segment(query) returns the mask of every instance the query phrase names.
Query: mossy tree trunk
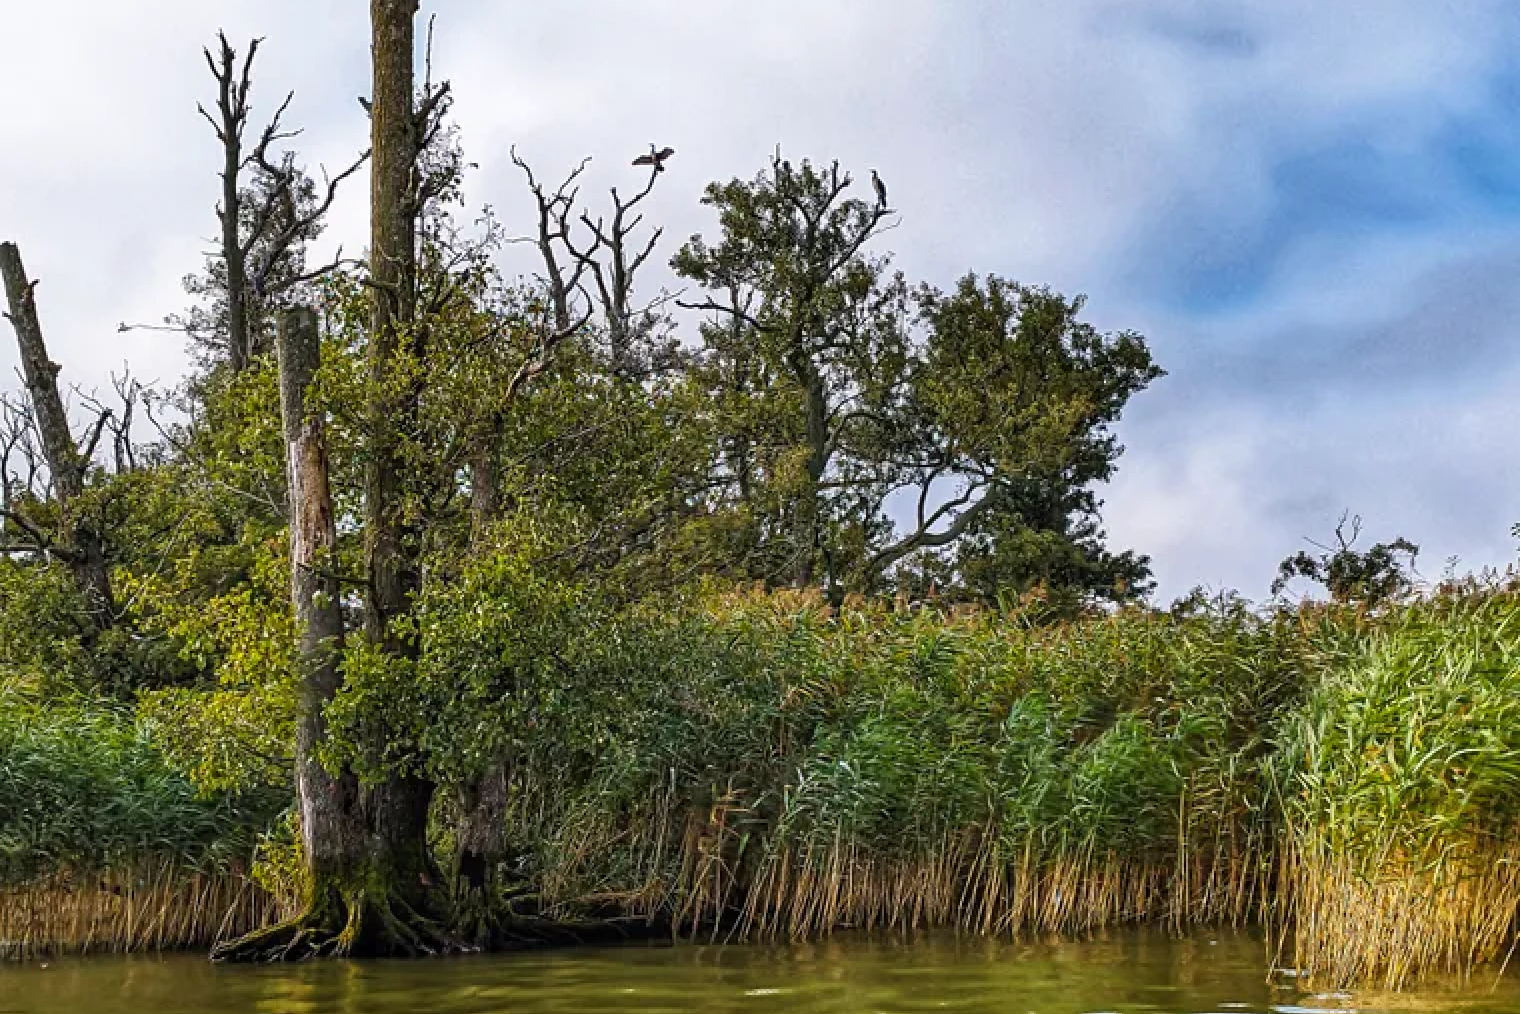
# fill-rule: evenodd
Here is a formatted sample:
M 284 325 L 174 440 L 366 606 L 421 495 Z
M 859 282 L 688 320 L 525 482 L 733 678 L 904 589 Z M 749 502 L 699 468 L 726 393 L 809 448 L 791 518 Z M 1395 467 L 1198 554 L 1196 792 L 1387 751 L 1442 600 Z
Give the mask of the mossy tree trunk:
M 372 142 L 370 281 L 371 329 L 368 352 L 371 395 L 365 487 L 366 633 L 370 640 L 398 658 L 416 658 L 418 644 L 394 635 L 394 622 L 410 613 L 421 586 L 421 533 L 409 516 L 405 484 L 408 461 L 404 441 L 415 432 L 427 351 L 417 344 L 416 299 L 417 230 L 424 119 L 415 105 L 414 22 L 419 0 L 371 0 L 372 54 L 371 138 Z M 428 815 L 435 786 L 420 777 L 401 777 L 373 789 L 368 796 L 385 849 L 410 899 L 409 906 L 429 918 L 442 917 L 441 886 L 426 841 Z M 412 376 L 400 377 L 398 363 L 409 359 Z M 401 356 L 403 340 L 413 342 L 408 356 Z
M 322 413 L 308 402 L 307 394 L 319 364 L 320 342 L 315 312 L 300 307 L 282 313 L 277 332 L 281 411 L 287 450 L 292 602 L 299 632 L 300 695 L 296 737 L 296 776 L 307 877 L 305 906 L 298 918 L 221 946 L 212 955 L 221 960 L 275 960 L 318 956 L 419 955 L 452 947 L 431 912 L 432 885 L 425 837 L 412 834 L 412 827 L 426 820 L 426 800 L 419 815 L 408 808 L 419 806 L 415 792 L 386 783 L 367 788 L 349 771 L 329 772 L 320 756 L 327 734 L 323 710 L 336 697 L 342 681 L 340 665 L 344 631 L 339 582 L 333 568 L 337 539 Z

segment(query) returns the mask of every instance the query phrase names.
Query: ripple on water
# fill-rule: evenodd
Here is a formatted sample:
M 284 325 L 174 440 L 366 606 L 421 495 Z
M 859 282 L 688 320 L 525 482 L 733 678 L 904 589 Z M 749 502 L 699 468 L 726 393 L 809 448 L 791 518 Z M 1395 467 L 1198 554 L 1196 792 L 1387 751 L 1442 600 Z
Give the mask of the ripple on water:
M 707 1014 L 846 1014 L 957 1011 L 973 1014 L 1269 1014 L 1510 1014 L 1520 1010 L 1520 981 L 1403 996 L 1317 992 L 1299 989 L 1293 977 L 1269 978 L 1265 946 L 1250 935 L 1173 939 L 1160 932 L 1129 931 L 1082 943 L 1015 943 L 935 937 L 904 943 L 845 936 L 813 944 L 782 947 L 649 946 L 413 962 L 321 963 L 288 967 L 224 967 L 193 957 L 63 960 L 48 966 L 0 966 L 0 1014 L 414 1014 L 509 1014 L 703 1012 Z

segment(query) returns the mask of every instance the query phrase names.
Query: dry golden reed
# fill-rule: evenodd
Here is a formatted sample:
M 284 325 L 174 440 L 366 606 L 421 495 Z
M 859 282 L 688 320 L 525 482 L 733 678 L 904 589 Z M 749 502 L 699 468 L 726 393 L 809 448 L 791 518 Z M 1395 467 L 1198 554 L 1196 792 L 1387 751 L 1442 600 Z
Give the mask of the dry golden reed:
M 24 958 L 65 953 L 123 953 L 209 947 L 215 943 L 259 927 L 289 914 L 289 907 L 243 876 L 180 870 L 169 864 L 150 864 L 131 872 L 94 874 L 79 878 L 60 875 L 22 886 L 0 887 L 0 957 Z

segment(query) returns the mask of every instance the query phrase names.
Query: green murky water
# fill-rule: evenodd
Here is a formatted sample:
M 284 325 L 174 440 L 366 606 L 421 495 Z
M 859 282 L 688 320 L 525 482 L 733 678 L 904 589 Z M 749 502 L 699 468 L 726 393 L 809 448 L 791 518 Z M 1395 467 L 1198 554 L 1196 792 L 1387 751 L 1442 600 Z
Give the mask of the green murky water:
M 1486 977 L 1461 988 L 1449 985 L 1403 996 L 1305 993 L 1284 975 L 1269 983 L 1263 945 L 1248 936 L 1200 936 L 1178 941 L 1156 932 L 1134 932 L 1095 942 L 1029 945 L 946 939 L 896 943 L 842 938 L 810 946 L 634 947 L 413 962 L 322 963 L 289 967 L 217 967 L 195 957 L 66 959 L 30 966 L 0 966 L 0 1012 L 7 1014 L 330 1014 L 533 1014 L 537 1012 L 675 1012 L 823 1014 L 937 1011 L 1021 1014 L 1095 1014 L 1099 1012 L 1284 1012 L 1520 1012 L 1520 979 Z

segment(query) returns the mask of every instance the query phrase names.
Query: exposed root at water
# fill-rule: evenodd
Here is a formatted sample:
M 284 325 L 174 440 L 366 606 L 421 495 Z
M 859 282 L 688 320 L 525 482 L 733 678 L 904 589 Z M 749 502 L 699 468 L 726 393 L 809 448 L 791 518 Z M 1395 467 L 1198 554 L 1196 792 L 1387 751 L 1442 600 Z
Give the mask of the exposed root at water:
M 460 952 L 468 948 L 433 920 L 424 916 L 402 897 L 365 891 L 351 892 L 328 891 L 325 897 L 295 918 L 213 947 L 211 959 L 220 962 L 284 962 L 329 957 L 421 957 Z

